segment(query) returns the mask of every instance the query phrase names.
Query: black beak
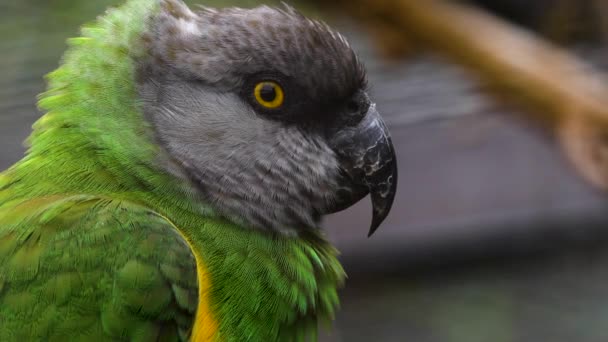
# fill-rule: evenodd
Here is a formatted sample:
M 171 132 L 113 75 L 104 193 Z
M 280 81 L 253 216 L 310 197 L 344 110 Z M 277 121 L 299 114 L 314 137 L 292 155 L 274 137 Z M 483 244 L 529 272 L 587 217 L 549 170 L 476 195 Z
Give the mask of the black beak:
M 387 127 L 372 103 L 365 116 L 356 126 L 344 129 L 337 133 L 332 142 L 334 149 L 338 155 L 343 169 L 352 183 L 354 190 L 350 194 L 350 198 L 356 201 L 369 192 L 372 201 L 373 211 L 373 217 L 368 237 L 374 233 L 390 212 L 396 192 L 397 184 L 397 164 L 393 145 Z

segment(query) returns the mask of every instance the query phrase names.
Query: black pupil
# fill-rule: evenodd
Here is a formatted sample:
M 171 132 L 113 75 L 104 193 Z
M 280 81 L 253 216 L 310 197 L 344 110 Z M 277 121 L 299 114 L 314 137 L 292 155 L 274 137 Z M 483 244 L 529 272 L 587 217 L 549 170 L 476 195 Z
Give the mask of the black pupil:
M 264 84 L 261 89 L 260 92 L 260 96 L 263 100 L 267 102 L 271 102 L 275 100 L 277 95 L 276 92 L 275 86 L 271 84 Z

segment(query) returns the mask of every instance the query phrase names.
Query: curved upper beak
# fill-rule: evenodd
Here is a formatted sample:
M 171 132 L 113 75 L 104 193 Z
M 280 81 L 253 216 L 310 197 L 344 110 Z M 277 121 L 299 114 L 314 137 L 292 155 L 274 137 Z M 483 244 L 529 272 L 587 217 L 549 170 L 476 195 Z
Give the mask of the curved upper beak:
M 337 133 L 332 144 L 340 160 L 343 169 L 357 188 L 363 191 L 362 195 L 369 193 L 372 201 L 373 211 L 373 217 L 368 236 L 373 234 L 388 215 L 392 206 L 397 186 L 397 163 L 393 145 L 387 128 L 373 103 L 363 119 L 355 126 L 344 129 Z M 353 197 L 357 200 L 361 197 L 354 193 Z

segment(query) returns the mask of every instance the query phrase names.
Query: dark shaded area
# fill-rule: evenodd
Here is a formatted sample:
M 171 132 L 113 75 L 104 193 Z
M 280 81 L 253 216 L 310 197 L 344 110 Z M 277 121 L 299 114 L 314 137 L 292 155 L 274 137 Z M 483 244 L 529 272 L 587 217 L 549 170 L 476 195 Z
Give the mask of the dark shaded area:
M 530 29 L 538 31 L 551 39 L 563 42 L 579 42 L 583 41 L 596 42 L 604 38 L 601 34 L 602 27 L 598 4 L 603 0 L 590 0 L 586 1 L 572 0 L 536 0 L 532 1 L 524 0 L 470 0 L 467 1 L 509 21 Z
M 537 0 L 533 1 L 523 0 L 470 0 L 469 2 L 474 4 L 508 20 L 523 26 L 532 27 L 530 28 L 538 27 L 539 24 L 546 19 L 547 11 L 559 6 L 560 0 Z
M 387 64 L 378 57 L 355 23 L 344 22 L 342 26 L 369 68 L 372 93 L 392 133 L 400 167 L 400 183 L 393 211 L 385 223 L 371 239 L 366 238 L 371 209 L 367 199 L 356 206 L 327 220 L 328 233 L 343 253 L 343 260 L 350 277 L 343 295 L 343 307 L 329 341 L 415 341 L 419 342 L 530 341 L 606 341 L 608 318 L 608 232 L 605 228 L 608 221 L 605 196 L 582 181 L 565 159 L 550 134 L 519 116 L 516 110 L 501 105 L 481 93 L 475 79 L 458 67 L 428 55 L 407 63 Z M 56 67 L 68 37 L 76 35 L 78 26 L 102 13 L 107 4 L 120 1 L 82 2 L 64 0 L 51 2 L 31 1 L 0 4 L 0 126 L 0 170 L 19 160 L 24 151 L 22 142 L 30 132 L 30 125 L 40 116 L 35 107 L 35 96 L 45 89 L 42 76 Z M 531 27 L 537 27 L 543 11 L 552 1 L 501 1 L 477 0 L 486 7 Z M 589 60 L 604 61 L 605 51 L 593 44 L 577 52 Z

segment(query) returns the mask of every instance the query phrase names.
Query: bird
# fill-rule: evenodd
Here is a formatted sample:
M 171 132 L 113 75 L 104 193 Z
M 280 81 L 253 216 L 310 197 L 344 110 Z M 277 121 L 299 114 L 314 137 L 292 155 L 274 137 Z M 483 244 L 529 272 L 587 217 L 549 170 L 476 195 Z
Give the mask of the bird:
M 44 115 L 33 125 L 25 157 L 0 174 L 0 340 L 175 341 L 293 341 L 317 338 L 319 325 L 333 320 L 339 303 L 337 292 L 346 276 L 321 226 L 322 217 L 349 207 L 369 194 L 374 205 L 370 236 L 389 214 L 397 188 L 397 161 L 388 129 L 369 94 L 364 65 L 345 38 L 322 21 L 309 19 L 292 7 L 220 8 L 190 8 L 180 0 L 129 0 L 82 27 L 80 37 L 68 39 L 68 48 L 59 67 L 47 76 L 48 87 L 37 103 Z

